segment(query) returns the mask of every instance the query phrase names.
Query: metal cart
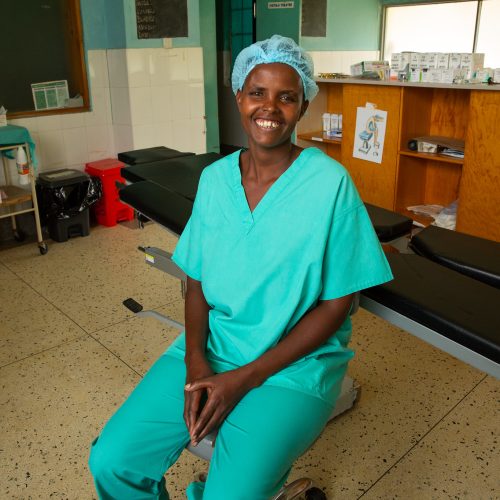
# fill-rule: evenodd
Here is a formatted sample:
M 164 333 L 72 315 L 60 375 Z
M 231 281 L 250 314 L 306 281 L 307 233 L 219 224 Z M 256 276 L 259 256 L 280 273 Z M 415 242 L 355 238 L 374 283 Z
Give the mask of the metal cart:
M 5 185 L 0 185 L 1 196 L 0 211 L 0 219 L 11 217 L 14 238 L 18 241 L 23 241 L 25 237 L 24 233 L 18 227 L 16 221 L 16 215 L 33 212 L 35 219 L 38 246 L 41 254 L 45 255 L 49 249 L 43 239 L 36 193 L 35 177 L 29 144 L 27 143 L 11 144 L 0 147 L 0 153 L 9 150 L 16 150 L 20 146 L 24 147 L 27 156 L 29 168 L 29 178 L 30 182 L 25 189 L 12 184 L 11 173 L 8 163 L 4 155 L 2 156 L 4 171 Z M 20 205 L 21 203 L 32 201 L 32 208 L 23 209 Z

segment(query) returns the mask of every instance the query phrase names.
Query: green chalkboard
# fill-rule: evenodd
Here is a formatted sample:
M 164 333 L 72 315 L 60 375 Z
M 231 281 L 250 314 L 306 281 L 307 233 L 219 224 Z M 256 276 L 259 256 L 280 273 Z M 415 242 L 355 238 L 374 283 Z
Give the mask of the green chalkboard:
M 135 0 L 137 25 L 137 35 L 139 39 L 158 38 L 165 38 L 188 37 L 188 21 L 187 0 Z
M 71 96 L 73 85 L 65 41 L 65 0 L 24 0 L 22 1 L 5 1 L 1 2 L 0 12 L 2 21 L 0 32 L 0 59 L 2 66 L 0 81 L 0 105 L 4 105 L 10 112 L 33 110 L 34 105 L 31 87 L 31 83 L 59 80 L 68 80 Z
M 326 0 L 302 0 L 302 13 L 301 36 L 316 37 L 326 37 L 327 7 Z

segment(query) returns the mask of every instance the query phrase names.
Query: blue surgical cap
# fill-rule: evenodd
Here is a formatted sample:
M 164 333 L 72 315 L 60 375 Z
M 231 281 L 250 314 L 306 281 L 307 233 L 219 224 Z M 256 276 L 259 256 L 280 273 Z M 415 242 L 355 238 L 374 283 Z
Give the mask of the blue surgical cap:
M 238 55 L 235 62 L 232 75 L 232 89 L 235 94 L 242 89 L 245 81 L 248 75 L 254 67 L 260 64 L 281 63 L 289 65 L 296 70 L 300 77 L 303 85 L 305 100 L 310 101 L 315 97 L 318 92 L 318 87 L 314 80 L 314 70 L 312 58 L 290 38 L 285 37 L 278 35 L 274 35 L 266 40 L 254 43 L 241 51 Z

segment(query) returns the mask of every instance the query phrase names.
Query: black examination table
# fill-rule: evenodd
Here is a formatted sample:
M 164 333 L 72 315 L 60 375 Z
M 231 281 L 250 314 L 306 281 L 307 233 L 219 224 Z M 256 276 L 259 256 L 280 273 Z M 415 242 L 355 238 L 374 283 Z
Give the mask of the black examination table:
M 392 282 L 365 290 L 360 295 L 360 306 L 450 354 L 495 377 L 500 379 L 500 287 L 500 244 L 438 228 L 427 228 L 412 239 L 411 248 L 422 255 L 388 253 L 387 256 L 395 278 Z M 143 215 L 179 235 L 185 226 L 190 216 L 199 178 L 203 169 L 221 156 L 213 153 L 183 156 L 124 167 L 121 174 L 129 184 L 120 191 L 120 198 Z M 410 232 L 412 224 L 410 219 L 381 208 L 367 205 L 367 209 L 380 241 L 388 242 Z M 151 249 L 153 259 L 163 260 L 168 269 L 170 254 L 157 249 Z M 447 240 L 452 233 L 452 242 Z

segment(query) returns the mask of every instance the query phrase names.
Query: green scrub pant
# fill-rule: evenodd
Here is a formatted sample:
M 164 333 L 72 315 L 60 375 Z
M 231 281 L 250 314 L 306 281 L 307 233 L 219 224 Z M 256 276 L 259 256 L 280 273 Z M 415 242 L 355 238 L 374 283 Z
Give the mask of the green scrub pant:
M 284 483 L 294 461 L 309 448 L 324 428 L 332 411 L 332 406 L 320 399 L 291 389 L 264 385 L 250 391 L 230 413 L 219 430 L 206 483 L 192 483 L 187 490 L 187 498 L 193 500 L 269 500 Z M 126 500 L 167 499 L 164 474 L 174 464 L 189 441 L 189 434 L 183 418 L 185 371 L 184 361 L 164 354 L 152 367 L 126 401 L 105 426 L 101 434 L 93 443 L 89 463 L 99 497 L 104 500 Z

